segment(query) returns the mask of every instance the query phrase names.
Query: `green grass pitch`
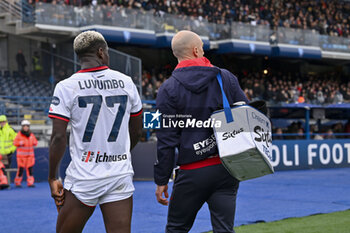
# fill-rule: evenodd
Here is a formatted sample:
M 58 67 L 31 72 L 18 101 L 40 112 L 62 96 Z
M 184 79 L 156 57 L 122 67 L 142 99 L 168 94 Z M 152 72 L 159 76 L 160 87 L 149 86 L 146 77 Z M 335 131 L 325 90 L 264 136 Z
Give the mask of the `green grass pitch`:
M 348 211 L 344 211 L 327 214 L 321 214 L 315 215 L 299 218 L 290 218 L 283 220 L 272 222 L 264 223 L 260 223 L 240 226 L 235 228 L 236 233 L 350 233 L 350 210 L 346 210 Z

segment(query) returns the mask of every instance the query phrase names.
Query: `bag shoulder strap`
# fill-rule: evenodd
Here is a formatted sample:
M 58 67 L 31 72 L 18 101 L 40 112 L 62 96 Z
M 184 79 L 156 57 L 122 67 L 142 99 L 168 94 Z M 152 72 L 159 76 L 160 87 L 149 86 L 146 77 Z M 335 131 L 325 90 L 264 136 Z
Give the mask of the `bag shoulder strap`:
M 226 118 L 227 123 L 234 122 L 231 110 L 230 105 L 227 98 L 223 88 L 223 84 L 222 79 L 220 72 L 216 75 L 218 82 L 221 89 L 223 101 L 223 105 Z

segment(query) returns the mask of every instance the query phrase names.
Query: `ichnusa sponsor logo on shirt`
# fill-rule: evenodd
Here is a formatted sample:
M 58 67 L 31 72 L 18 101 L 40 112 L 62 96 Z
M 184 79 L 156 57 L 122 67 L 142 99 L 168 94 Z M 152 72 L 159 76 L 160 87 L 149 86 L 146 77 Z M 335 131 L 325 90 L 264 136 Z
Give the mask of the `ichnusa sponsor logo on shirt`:
M 107 153 L 102 154 L 98 151 L 95 157 L 95 153 L 93 151 L 87 151 L 89 152 L 84 152 L 81 160 L 86 163 L 91 162 L 99 163 L 102 162 L 117 162 L 125 160 L 127 160 L 127 156 L 126 154 L 118 155 L 107 155 Z
M 156 112 L 144 112 L 144 119 L 143 117 L 144 128 L 149 129 L 172 128 L 206 128 L 221 127 L 221 121 L 210 118 L 206 120 L 202 120 L 194 118 L 190 115 L 186 114 L 161 114 L 158 109 Z

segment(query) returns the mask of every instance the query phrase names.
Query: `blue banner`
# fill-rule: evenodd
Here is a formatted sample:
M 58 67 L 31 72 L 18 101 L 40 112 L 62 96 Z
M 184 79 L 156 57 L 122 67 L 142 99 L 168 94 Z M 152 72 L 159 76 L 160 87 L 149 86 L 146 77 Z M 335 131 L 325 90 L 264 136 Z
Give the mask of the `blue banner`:
M 335 140 L 274 140 L 272 148 L 272 163 L 276 171 L 281 170 L 294 170 L 305 169 L 328 168 L 350 167 L 350 139 L 337 139 Z
M 229 53 L 237 53 L 252 54 L 265 55 L 270 56 L 271 54 L 271 46 L 267 43 L 262 43 L 264 42 L 259 43 L 249 42 L 239 42 L 235 40 L 224 40 L 222 41 L 218 41 L 218 49 L 215 51 L 220 54 Z
M 322 54 L 321 49 L 317 47 L 317 48 L 298 47 L 287 45 L 282 45 L 284 46 L 278 45 L 280 46 L 274 46 L 270 49 L 272 50 L 272 55 L 278 57 L 290 57 L 299 58 L 316 59 L 320 59 L 322 58 Z

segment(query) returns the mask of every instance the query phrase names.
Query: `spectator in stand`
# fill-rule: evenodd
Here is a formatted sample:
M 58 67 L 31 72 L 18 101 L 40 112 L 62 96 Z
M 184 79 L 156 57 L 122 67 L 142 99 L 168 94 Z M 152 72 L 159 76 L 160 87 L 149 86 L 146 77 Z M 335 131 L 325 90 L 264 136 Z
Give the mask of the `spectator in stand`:
M 298 98 L 298 103 L 304 103 L 305 101 L 305 97 L 304 99 L 303 95 L 300 95 Z
M 247 76 L 241 80 L 242 86 L 248 96 L 252 99 L 260 99 L 262 98 L 274 104 L 285 103 L 296 103 L 319 104 L 321 105 L 326 104 L 341 103 L 350 101 L 350 90 L 350 82 L 346 80 L 346 78 L 334 73 L 330 73 L 323 75 L 319 74 L 315 75 L 306 75 L 296 74 L 293 76 L 289 75 L 285 75 L 271 71 L 268 75 L 258 74 L 254 77 L 250 74 L 240 76 Z M 267 88 L 261 96 L 261 91 L 256 88 L 256 83 Z
M 276 128 L 275 132 L 273 136 L 273 140 L 282 140 L 284 139 L 283 135 L 283 131 L 282 128 Z
M 23 177 L 24 170 L 26 170 L 27 180 L 27 187 L 34 187 L 33 167 L 35 163 L 34 151 L 34 147 L 38 144 L 37 140 L 33 133 L 30 130 L 30 122 L 27 120 L 23 120 L 21 123 L 22 129 L 17 135 L 13 143 L 17 148 L 17 160 L 18 170 L 15 179 L 15 183 L 16 187 L 21 187 L 21 184 Z
M 32 57 L 33 73 L 34 77 L 37 78 L 41 78 L 42 67 L 41 63 L 41 59 L 38 52 L 36 51 L 35 51 Z
M 345 133 L 349 134 L 348 135 L 344 137 L 349 138 L 350 138 L 350 120 L 348 120 L 344 127 L 344 133 Z
M 310 135 L 312 139 L 317 140 L 323 140 L 323 136 L 319 134 L 318 133 L 317 127 L 318 128 L 316 124 L 313 125 L 310 125 Z
M 332 101 L 336 104 L 339 104 L 343 102 L 343 95 L 338 89 L 335 93 L 334 97 L 334 101 Z
M 325 101 L 323 93 L 321 89 L 319 89 L 317 93 L 317 104 L 321 104 L 321 106 L 324 102 Z
M 18 72 L 21 77 L 25 76 L 26 73 L 25 68 L 27 65 L 25 58 L 21 49 L 20 49 L 16 55 L 16 60 L 18 68 Z
M 303 128 L 298 128 L 297 130 L 297 134 L 298 134 L 296 138 L 297 139 L 305 139 L 305 136 Z
M 116 11 L 121 8 L 132 9 L 137 9 L 141 11 L 154 11 L 154 14 L 164 18 L 165 13 L 177 15 L 180 18 L 186 19 L 191 18 L 193 22 L 199 22 L 203 20 L 219 24 L 230 24 L 233 22 L 238 22 L 249 23 L 253 26 L 258 25 L 267 25 L 274 29 L 277 27 L 281 27 L 297 29 L 306 29 L 333 36 L 349 37 L 350 33 L 350 19 L 349 15 L 350 9 L 350 3 L 339 1 L 320 1 L 316 0 L 304 1 L 299 0 L 293 1 L 288 0 L 244 1 L 223 0 L 189 1 L 185 0 L 171 1 L 159 1 L 139 0 L 135 1 L 121 0 L 53 0 L 52 4 L 63 3 L 80 7 L 86 5 L 108 5 L 108 11 Z M 36 2 L 52 2 L 49 0 L 26 0 L 32 5 Z M 113 14 L 113 12 L 108 13 L 104 15 L 108 22 Z M 171 26 L 176 30 L 176 25 L 166 23 Z M 303 38 L 298 38 L 298 40 L 303 40 Z
M 324 137 L 322 138 L 327 139 L 336 139 L 336 138 L 333 133 L 333 130 L 332 129 L 328 129 L 325 133 Z
M 344 138 L 344 135 L 342 135 L 344 132 L 344 127 L 342 123 L 340 122 L 337 123 L 332 126 L 333 133 L 337 134 L 341 134 L 339 135 L 334 136 L 337 138 Z
M 151 83 L 148 83 L 147 88 L 146 86 L 145 98 L 148 100 L 153 100 L 154 98 L 154 92 L 153 87 Z
M 346 80 L 346 77 L 341 77 L 334 73 L 328 73 L 323 75 L 319 74 L 313 75 L 306 75 L 296 74 L 293 76 L 290 74 L 277 73 L 272 71 L 267 75 L 259 73 L 249 73 L 243 72 L 238 76 L 245 77 L 241 79 L 241 85 L 245 93 L 249 100 L 256 100 L 263 99 L 268 101 L 272 104 L 289 103 L 300 103 L 324 105 L 338 103 L 350 102 L 350 82 Z M 143 98 L 146 98 L 146 92 L 148 99 L 154 99 L 158 90 L 159 84 L 162 84 L 168 76 L 168 67 L 159 67 L 152 70 L 152 72 L 144 70 L 142 76 Z

